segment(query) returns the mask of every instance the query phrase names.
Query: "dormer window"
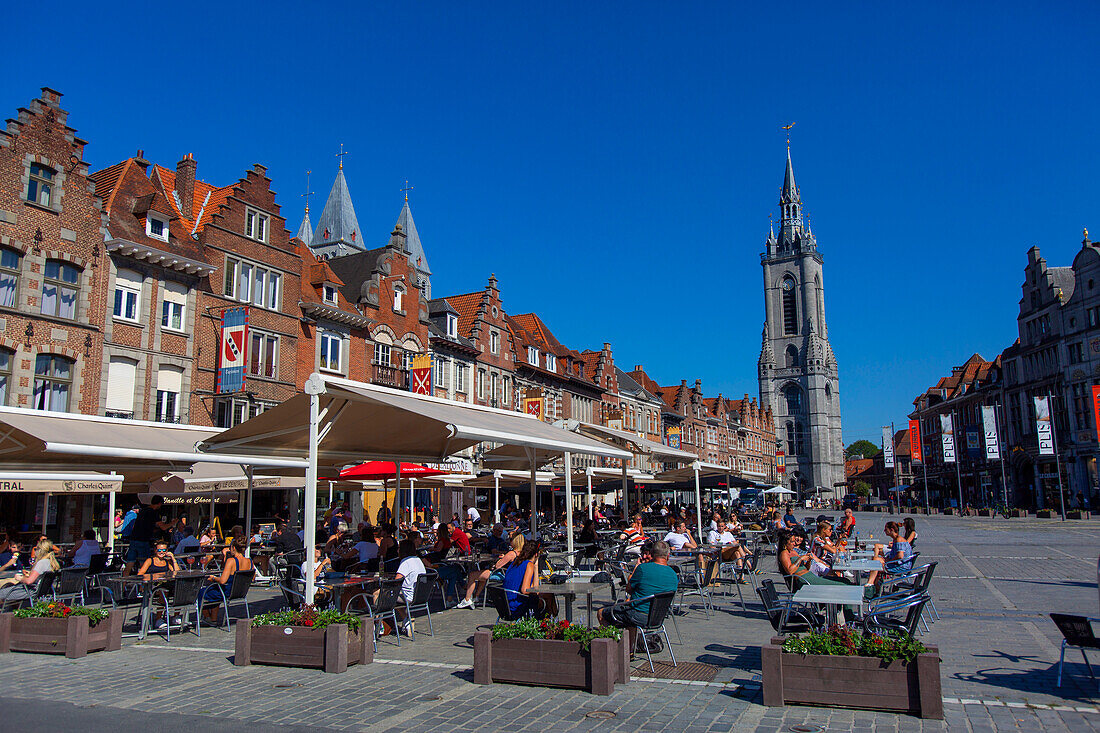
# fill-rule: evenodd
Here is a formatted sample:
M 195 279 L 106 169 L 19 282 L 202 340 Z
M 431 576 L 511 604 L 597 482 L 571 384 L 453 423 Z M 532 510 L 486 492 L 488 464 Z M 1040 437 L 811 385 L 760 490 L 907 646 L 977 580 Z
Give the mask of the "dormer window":
M 539 351 L 534 347 L 529 346 L 527 350 L 527 357 L 528 363 L 537 366 L 539 363 Z
M 393 312 L 403 312 L 403 297 L 405 293 L 403 286 L 395 284 L 393 292 Z
M 449 338 L 457 338 L 458 317 L 453 314 L 447 314 L 446 319 L 446 333 Z
M 493 354 L 498 354 L 500 351 L 500 336 L 499 332 L 495 331 L 490 331 L 490 352 Z
M 167 243 L 169 236 L 169 230 L 167 220 L 150 212 L 147 216 L 146 221 L 146 234 L 151 237 Z
M 246 209 L 245 235 L 262 242 L 266 242 L 268 234 L 268 225 L 269 217 L 265 214 L 253 209 Z
M 552 371 L 556 371 L 556 357 L 550 354 L 546 354 L 545 362 L 545 366 L 547 370 Z
M 335 305 L 337 302 L 337 290 L 335 286 L 327 284 L 323 286 L 323 298 L 324 302 Z

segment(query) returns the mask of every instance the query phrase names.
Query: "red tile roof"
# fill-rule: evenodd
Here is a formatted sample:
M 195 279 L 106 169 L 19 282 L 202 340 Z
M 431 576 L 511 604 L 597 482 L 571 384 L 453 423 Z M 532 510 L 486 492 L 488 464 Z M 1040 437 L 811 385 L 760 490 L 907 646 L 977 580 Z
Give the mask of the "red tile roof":
M 458 312 L 459 334 L 470 339 L 472 333 L 477 314 L 485 291 L 476 292 L 445 297 L 446 301 Z
M 174 212 L 178 214 L 189 230 L 196 233 L 200 232 L 232 194 L 236 184 L 219 188 L 198 179 L 194 184 L 193 202 L 181 202 L 183 212 L 175 203 L 175 197 L 170 194 L 175 188 L 176 171 L 159 165 L 153 165 L 153 175 L 160 180 L 165 192 Z M 196 226 L 195 218 L 201 212 L 201 217 Z

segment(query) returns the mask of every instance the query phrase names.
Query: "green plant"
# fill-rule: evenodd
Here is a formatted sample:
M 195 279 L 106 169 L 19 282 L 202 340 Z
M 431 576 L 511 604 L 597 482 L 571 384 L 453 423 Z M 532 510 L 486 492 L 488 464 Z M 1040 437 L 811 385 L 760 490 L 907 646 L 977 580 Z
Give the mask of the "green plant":
M 888 635 L 864 633 L 847 626 L 833 626 L 824 632 L 812 632 L 805 635 L 794 634 L 786 638 L 783 645 L 783 652 L 790 653 L 841 656 L 856 656 L 878 658 L 890 663 L 898 659 L 913 663 L 917 655 L 928 651 L 924 644 L 905 633 L 892 632 Z
M 359 630 L 362 621 L 356 616 L 333 609 L 319 610 L 314 605 L 304 605 L 298 610 L 289 610 L 260 614 L 252 619 L 252 626 L 301 626 L 317 629 L 321 629 L 333 624 L 346 624 L 351 632 L 355 632 Z
M 49 602 L 39 601 L 30 607 L 16 610 L 13 614 L 18 618 L 67 618 L 71 616 L 88 616 L 89 627 L 95 627 L 102 621 L 108 618 L 108 611 L 84 606 L 69 606 L 61 602 Z
M 589 649 L 592 640 L 598 638 L 609 638 L 617 641 L 622 638 L 622 630 L 615 627 L 603 626 L 592 628 L 564 621 L 539 620 L 532 617 L 527 617 L 517 621 L 496 623 L 492 628 L 492 639 L 516 639 L 561 640 L 579 642 L 583 650 Z
M 871 485 L 865 481 L 856 481 L 853 487 L 853 493 L 862 498 L 868 498 L 871 494 Z

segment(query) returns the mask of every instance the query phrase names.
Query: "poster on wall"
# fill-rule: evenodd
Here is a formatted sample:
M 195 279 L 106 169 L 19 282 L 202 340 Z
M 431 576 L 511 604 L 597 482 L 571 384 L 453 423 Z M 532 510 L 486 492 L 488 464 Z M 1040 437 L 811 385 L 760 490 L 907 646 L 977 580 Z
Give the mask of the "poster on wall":
M 892 431 L 890 426 L 882 426 L 882 443 L 884 466 L 886 468 L 893 468 L 895 464 L 894 447 L 892 437 Z
M 982 406 L 982 413 L 983 427 L 985 446 L 985 456 L 987 460 L 999 460 L 1001 456 L 1000 451 L 995 408 L 991 406 Z
M 247 358 L 248 307 L 236 307 L 224 310 L 222 314 L 221 332 L 216 385 L 216 393 L 222 394 L 242 391 L 245 381 L 245 366 Z
M 944 463 L 955 463 L 956 461 L 953 419 L 952 415 L 940 415 L 941 429 L 941 441 Z
M 1054 456 L 1053 431 L 1048 397 L 1034 397 L 1039 456 Z
M 909 421 L 909 435 L 911 458 L 912 462 L 923 463 L 923 459 L 922 444 L 920 422 L 914 419 Z

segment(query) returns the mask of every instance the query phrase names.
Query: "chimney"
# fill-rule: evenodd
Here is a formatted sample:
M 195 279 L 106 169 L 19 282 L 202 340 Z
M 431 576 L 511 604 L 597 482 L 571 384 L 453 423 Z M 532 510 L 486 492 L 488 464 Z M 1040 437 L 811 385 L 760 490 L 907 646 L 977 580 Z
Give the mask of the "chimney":
M 610 351 L 611 349 L 611 344 L 608 342 L 604 342 L 603 345 L 603 350 L 606 351 Z
M 695 382 L 695 389 L 699 391 L 701 391 L 701 379 L 697 379 Z
M 192 154 L 188 154 L 177 163 L 175 187 L 184 217 L 189 219 L 193 217 L 195 177 L 197 165 Z
M 144 158 L 144 149 L 138 149 L 134 158 L 134 162 L 138 165 L 144 170 L 147 170 L 150 164 L 150 162 Z
M 636 372 L 643 372 L 643 365 L 638 364 L 634 366 L 633 371 Z

